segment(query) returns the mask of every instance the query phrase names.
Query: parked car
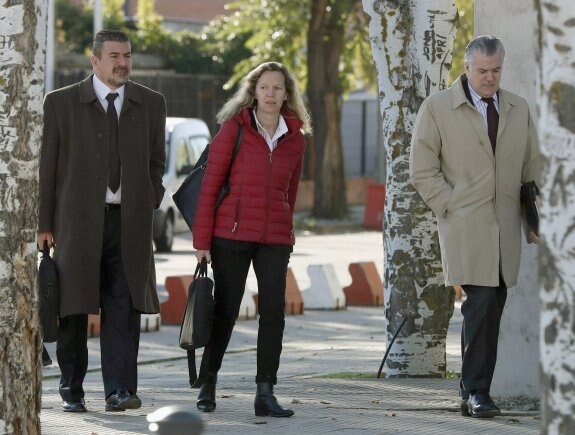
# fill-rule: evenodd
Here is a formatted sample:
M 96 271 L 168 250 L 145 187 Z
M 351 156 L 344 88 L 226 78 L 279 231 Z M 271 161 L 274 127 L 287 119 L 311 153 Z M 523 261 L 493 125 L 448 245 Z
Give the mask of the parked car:
M 209 129 L 204 121 L 194 118 L 182 118 L 168 117 L 166 121 L 166 169 L 163 178 L 163 183 L 166 190 L 163 200 L 159 208 L 155 210 L 153 236 L 157 252 L 171 252 L 174 234 L 178 232 L 190 231 L 173 201 L 172 196 L 184 179 L 190 172 L 211 138 Z

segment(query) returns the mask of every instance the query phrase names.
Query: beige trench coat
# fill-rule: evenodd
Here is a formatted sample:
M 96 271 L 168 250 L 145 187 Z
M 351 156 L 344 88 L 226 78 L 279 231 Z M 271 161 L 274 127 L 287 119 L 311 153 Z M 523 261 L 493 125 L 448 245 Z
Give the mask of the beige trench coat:
M 507 287 L 514 287 L 517 282 L 521 252 L 520 186 L 522 182 L 539 179 L 539 153 L 537 135 L 527 102 L 521 97 L 504 90 L 499 90 L 499 121 L 496 151 L 494 157 L 483 117 L 466 97 L 462 82 L 466 76 L 461 76 L 450 88 L 430 96 L 423 103 L 417 115 L 412 138 L 410 158 L 410 178 L 413 185 L 437 217 L 443 267 L 446 285 L 498 286 L 500 269 Z

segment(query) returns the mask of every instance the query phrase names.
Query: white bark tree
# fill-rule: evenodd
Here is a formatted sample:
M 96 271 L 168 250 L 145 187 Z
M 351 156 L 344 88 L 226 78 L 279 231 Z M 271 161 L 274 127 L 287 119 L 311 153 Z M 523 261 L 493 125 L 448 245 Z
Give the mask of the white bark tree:
M 42 103 L 44 87 L 44 76 L 47 12 L 47 0 L 19 0 L 0 3 L 0 215 L 0 382 L 2 390 L 0 409 L 8 433 L 21 434 L 40 434 L 41 356 L 41 335 L 39 329 L 35 281 L 37 256 L 36 243 L 38 183 L 37 178 L 38 158 L 42 132 Z
M 387 167 L 386 196 L 384 219 L 384 238 L 385 302 L 388 342 L 403 320 L 407 319 L 389 354 L 386 366 L 386 377 L 446 377 L 446 337 L 449 321 L 453 312 L 454 292 L 445 289 L 435 220 L 430 210 L 410 185 L 408 171 L 411 133 L 417 112 L 424 98 L 434 92 L 446 87 L 451 63 L 452 49 L 457 23 L 457 11 L 453 0 L 406 1 L 392 0 L 363 0 L 364 11 L 370 16 L 369 31 L 377 72 Z
M 544 240 L 540 253 L 542 287 L 541 292 L 542 304 L 540 344 L 541 348 L 542 383 L 542 434 L 575 434 L 575 204 L 575 3 L 571 0 L 554 0 L 543 2 L 535 0 L 536 8 L 539 15 L 539 28 L 541 87 L 538 101 L 541 115 L 539 130 L 543 160 L 542 192 L 543 196 L 541 233 Z

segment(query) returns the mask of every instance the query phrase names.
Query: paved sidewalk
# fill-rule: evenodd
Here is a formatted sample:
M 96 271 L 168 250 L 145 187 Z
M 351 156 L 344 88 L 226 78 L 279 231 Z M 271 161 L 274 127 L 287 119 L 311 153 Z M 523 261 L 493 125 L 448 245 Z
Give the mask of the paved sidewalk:
M 287 317 L 284 348 L 276 393 L 281 402 L 295 410 L 295 416 L 289 419 L 258 418 L 254 416 L 253 405 L 257 321 L 239 321 L 219 378 L 216 413 L 202 415 L 206 434 L 326 434 L 330 433 L 345 434 L 535 434 L 539 433 L 538 413 L 506 411 L 503 416 L 489 420 L 465 419 L 458 414 L 457 380 L 417 379 L 379 379 L 375 378 L 384 351 L 383 310 L 376 308 L 349 308 L 344 311 L 308 311 L 302 316 Z M 177 346 L 178 327 L 163 327 L 162 331 L 141 335 L 147 349 L 142 359 L 152 350 L 166 358 L 140 365 L 140 395 L 144 404 L 140 410 L 117 414 L 104 413 L 100 371 L 89 373 L 85 384 L 88 413 L 71 415 L 61 412 L 56 377 L 44 379 L 42 420 L 43 434 L 73 435 L 134 434 L 148 433 L 146 415 L 161 407 L 169 405 L 186 405 L 194 411 L 197 392 L 188 387 L 186 362 Z M 456 340 L 457 333 L 451 332 L 449 340 Z
M 287 316 L 283 351 L 276 394 L 281 403 L 295 410 L 295 417 L 284 419 L 254 417 L 254 406 L 257 320 L 238 321 L 218 379 L 217 408 L 213 414 L 201 414 L 205 434 L 443 434 L 539 434 L 539 416 L 538 412 L 505 411 L 503 416 L 487 420 L 460 417 L 456 379 L 377 379 L 376 375 L 385 351 L 385 321 L 383 307 L 351 307 L 340 311 L 307 311 L 301 316 Z M 149 434 L 146 416 L 160 407 L 171 405 L 187 405 L 194 413 L 197 391 L 188 387 L 185 352 L 178 347 L 179 326 L 163 326 L 159 332 L 142 333 L 139 370 L 139 395 L 144 403 L 141 409 L 122 413 L 105 413 L 99 359 L 98 339 L 89 339 L 90 370 L 85 383 L 88 414 L 70 414 L 61 412 L 57 367 L 45 367 L 41 418 L 43 434 L 73 435 Z M 334 263 L 341 285 L 349 285 L 347 266 L 352 261 L 374 261 L 382 273 L 383 252 L 381 232 L 362 232 L 348 234 L 317 236 L 300 236 L 290 263 L 301 290 L 310 285 L 306 270 L 308 264 Z M 177 237 L 174 253 L 169 256 L 157 255 L 158 283 L 163 283 L 165 276 L 188 273 L 194 263 L 190 237 Z M 458 304 L 449 328 L 447 348 L 447 366 L 449 371 L 460 371 L 459 336 L 461 317 Z M 167 296 L 160 286 L 160 299 Z M 253 285 L 253 275 L 247 283 Z M 55 356 L 52 344 L 49 352 Z

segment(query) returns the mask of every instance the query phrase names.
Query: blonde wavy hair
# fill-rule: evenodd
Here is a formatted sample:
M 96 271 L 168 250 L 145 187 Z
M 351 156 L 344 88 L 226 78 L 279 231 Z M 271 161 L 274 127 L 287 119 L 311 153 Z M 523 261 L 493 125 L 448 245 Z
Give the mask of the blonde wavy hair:
M 235 94 L 228 100 L 217 114 L 216 119 L 219 124 L 236 116 L 243 108 L 248 107 L 256 108 L 257 104 L 255 97 L 255 89 L 258 81 L 264 72 L 269 71 L 275 71 L 280 72 L 284 75 L 287 97 L 283 103 L 281 109 L 282 115 L 286 117 L 293 116 L 289 113 L 295 114 L 303 123 L 302 130 L 304 133 L 311 134 L 312 129 L 310 115 L 306 108 L 294 78 L 285 65 L 274 61 L 262 63 L 248 73 L 242 80 L 239 88 Z

